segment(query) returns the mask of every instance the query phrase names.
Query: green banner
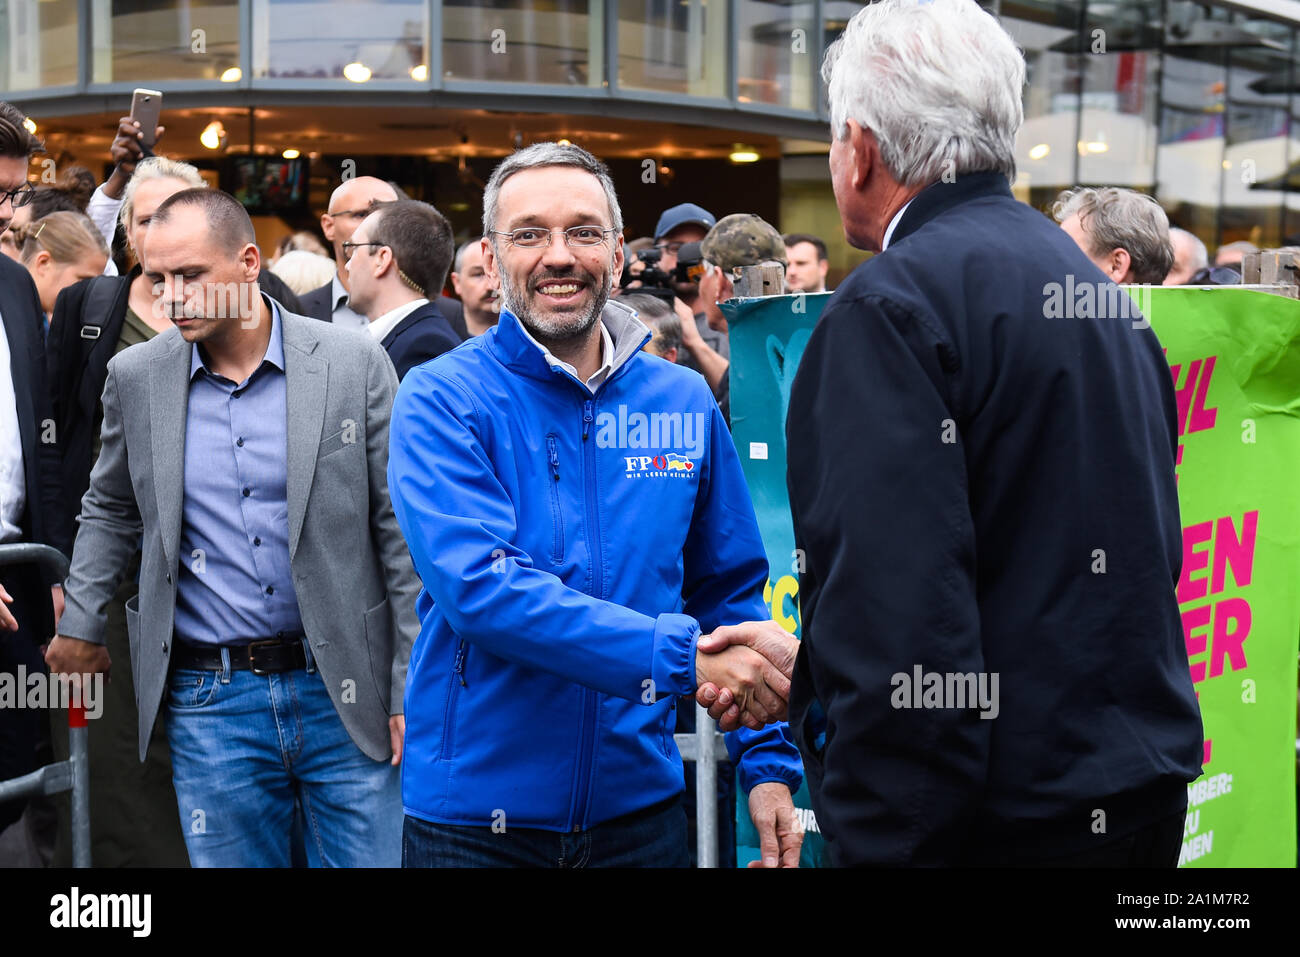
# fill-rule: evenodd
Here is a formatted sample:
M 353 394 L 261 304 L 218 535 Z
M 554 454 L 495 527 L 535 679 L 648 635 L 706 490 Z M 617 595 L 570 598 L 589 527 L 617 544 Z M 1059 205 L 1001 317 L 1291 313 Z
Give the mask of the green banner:
M 799 558 L 796 554 L 786 483 L 785 423 L 790 387 L 812 329 L 830 293 L 753 299 L 733 299 L 721 305 L 729 324 L 731 425 L 733 438 L 742 462 L 769 561 L 769 581 L 764 594 L 772 618 L 797 637 L 801 634 L 798 589 Z M 819 835 L 806 782 L 793 799 L 806 830 L 800 866 L 824 866 L 824 843 Z M 737 860 L 741 867 L 760 857 L 757 837 L 742 794 L 737 812 Z
M 1205 727 L 1204 775 L 1189 787 L 1189 805 L 1179 866 L 1200 867 L 1296 866 L 1296 769 L 1297 637 L 1300 633 L 1300 502 L 1295 483 L 1300 471 L 1300 302 L 1258 291 L 1228 287 L 1193 289 L 1139 287 L 1131 290 L 1164 346 L 1177 395 L 1179 443 L 1177 468 L 1182 531 L 1183 566 L 1177 592 L 1185 641 Z
M 1294 866 L 1296 862 L 1296 669 L 1300 614 L 1300 498 L 1294 488 L 1300 469 L 1300 302 L 1249 290 L 1221 287 L 1212 290 L 1144 287 L 1131 290 L 1165 348 L 1178 400 L 1179 439 L 1178 478 L 1183 531 L 1183 566 L 1178 595 L 1189 664 L 1205 724 L 1204 775 L 1190 786 L 1181 866 Z M 785 483 L 785 417 L 791 383 L 812 329 L 830 294 L 729 301 L 722 306 L 730 327 L 732 432 L 741 456 L 771 568 L 765 596 L 774 619 L 799 636 L 798 568 Z M 805 787 L 794 800 L 806 825 L 803 866 L 822 865 L 824 849 Z M 745 807 L 737 812 L 738 863 L 742 866 L 758 857 L 757 839 Z

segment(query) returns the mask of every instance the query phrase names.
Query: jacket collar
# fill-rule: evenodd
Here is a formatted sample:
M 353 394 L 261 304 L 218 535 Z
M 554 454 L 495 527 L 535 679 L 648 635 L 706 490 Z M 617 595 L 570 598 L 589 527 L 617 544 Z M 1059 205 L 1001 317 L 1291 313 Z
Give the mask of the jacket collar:
M 992 171 L 967 174 L 958 177 L 950 183 L 940 181 L 927 186 L 911 200 L 890 239 L 890 249 L 926 223 L 952 208 L 975 199 L 987 197 L 1001 197 L 1012 198 L 1009 182 L 1002 172 Z
M 502 363 L 513 371 L 544 382 L 552 381 L 555 376 L 561 376 L 577 383 L 578 380 L 561 369 L 548 365 L 541 350 L 524 332 L 517 317 L 508 308 L 502 308 L 498 324 L 483 335 L 489 349 Z M 639 352 L 652 335 L 648 327 L 637 318 L 635 310 L 618 301 L 611 300 L 606 303 L 600 319 L 610 334 L 614 347 L 612 370 L 606 379 L 606 383 L 619 374 L 622 367 Z

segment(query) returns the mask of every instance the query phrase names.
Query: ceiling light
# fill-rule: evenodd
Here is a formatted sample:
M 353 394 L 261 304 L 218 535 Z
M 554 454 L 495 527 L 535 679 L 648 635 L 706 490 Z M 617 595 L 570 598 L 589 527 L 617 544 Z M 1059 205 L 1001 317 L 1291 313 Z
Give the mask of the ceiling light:
M 227 68 L 222 74 L 220 78 L 221 82 L 230 83 L 234 83 L 239 82 L 242 78 L 242 71 L 238 66 Z
M 1050 152 L 1050 146 L 1045 143 L 1041 143 L 1032 147 L 1028 152 L 1029 158 L 1033 160 L 1040 160 L 1046 157 Z
M 301 155 L 299 149 L 287 148 L 282 153 L 282 158 L 291 160 L 297 158 Z
M 424 64 L 419 64 L 412 67 L 409 72 L 412 79 L 418 82 L 422 82 L 428 80 L 428 67 Z
M 226 133 L 220 121 L 213 121 L 206 126 L 200 135 L 200 141 L 203 146 L 210 150 L 218 150 L 226 139 Z
M 760 154 L 752 148 L 744 146 L 740 144 L 736 144 L 729 156 L 730 161 L 735 164 L 742 164 L 755 162 L 760 159 Z
M 353 62 L 346 65 L 342 71 L 345 78 L 355 83 L 363 83 L 368 81 L 372 75 L 371 69 L 359 62 Z
M 37 124 L 30 117 L 26 117 L 23 122 L 23 126 L 30 134 L 35 135 L 37 131 Z

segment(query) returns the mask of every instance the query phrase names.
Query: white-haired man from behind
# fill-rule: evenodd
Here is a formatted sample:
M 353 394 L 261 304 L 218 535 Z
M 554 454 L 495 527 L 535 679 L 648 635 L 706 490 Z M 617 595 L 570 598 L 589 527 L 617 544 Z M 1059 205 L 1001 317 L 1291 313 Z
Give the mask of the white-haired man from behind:
M 1204 243 L 1191 232 L 1177 227 L 1171 227 L 1170 236 L 1174 254 L 1174 264 L 1162 283 L 1167 286 L 1187 284 L 1198 272 L 1208 267 L 1208 252 Z
M 1011 194 L 1026 64 L 998 20 L 968 0 L 879 0 L 857 12 L 824 61 L 832 135 L 829 170 L 846 237 L 855 247 L 880 252 L 853 270 L 829 299 L 806 346 L 791 392 L 787 418 L 787 476 L 800 573 L 802 636 L 791 689 L 790 723 L 802 753 L 817 821 L 835 865 L 933 865 L 1176 866 L 1191 781 L 1201 773 L 1202 731 L 1176 600 L 1181 534 L 1174 472 L 1176 403 L 1168 366 L 1151 327 L 1111 308 L 1123 298 L 1065 232 Z M 1048 291 L 1072 275 L 1101 286 L 1089 318 L 1057 319 L 1045 306 Z M 1098 556 L 1104 553 L 1113 574 L 1099 574 Z

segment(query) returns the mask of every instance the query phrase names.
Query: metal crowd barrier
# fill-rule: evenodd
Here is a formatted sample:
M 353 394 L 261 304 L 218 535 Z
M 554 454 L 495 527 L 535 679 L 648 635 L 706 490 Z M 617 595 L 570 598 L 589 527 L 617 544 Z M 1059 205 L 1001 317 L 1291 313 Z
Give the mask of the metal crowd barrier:
M 45 766 L 27 775 L 0 783 L 0 801 L 32 796 L 71 792 L 71 830 L 73 867 L 90 868 L 89 776 L 88 771 L 88 732 L 84 707 L 71 705 L 68 712 L 69 742 L 69 759 Z M 55 548 L 39 544 L 21 543 L 0 545 L 0 566 L 18 564 L 36 564 L 44 571 L 51 571 L 60 582 L 67 578 L 69 559 Z
M 729 760 L 723 737 L 716 729 L 716 725 L 706 709 L 696 703 L 696 730 L 694 734 L 680 733 L 673 736 L 684 761 L 696 761 L 696 792 L 697 868 L 718 868 L 717 833 L 717 764 Z

